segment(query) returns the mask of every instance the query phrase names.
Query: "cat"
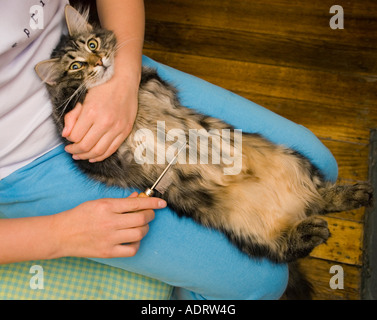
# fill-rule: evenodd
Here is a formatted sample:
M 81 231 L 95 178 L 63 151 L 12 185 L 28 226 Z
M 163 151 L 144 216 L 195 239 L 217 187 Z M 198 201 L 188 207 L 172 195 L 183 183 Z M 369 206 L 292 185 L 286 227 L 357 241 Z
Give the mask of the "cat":
M 207 149 L 209 159 L 223 153 L 219 150 L 229 143 L 232 156 L 238 155 L 242 161 L 235 174 L 224 174 L 231 165 L 226 161 L 203 164 L 191 164 L 190 160 L 192 156 L 199 158 L 202 154 L 198 149 L 194 155 L 187 150 L 168 172 L 170 183 L 163 194 L 159 194 L 178 215 L 191 218 L 200 224 L 223 232 L 230 241 L 243 252 L 252 257 L 265 257 L 277 263 L 289 263 L 306 256 L 317 246 L 325 242 L 331 236 L 327 224 L 319 215 L 335 211 L 344 211 L 371 204 L 373 191 L 369 183 L 358 183 L 354 185 L 336 185 L 325 181 L 320 172 L 301 154 L 284 146 L 274 144 L 258 134 L 242 133 L 242 144 L 237 141 L 237 131 L 230 125 L 221 120 L 202 114 L 181 105 L 174 87 L 159 77 L 155 70 L 143 66 L 139 92 L 139 107 L 132 132 L 115 153 L 101 162 L 76 161 L 78 167 L 91 177 L 110 185 L 143 190 L 151 186 L 167 165 L 156 161 L 140 163 L 135 156 L 141 145 L 145 147 L 144 154 L 161 149 L 161 142 L 147 146 L 137 137 L 147 127 L 157 138 L 160 121 L 164 121 L 163 134 L 169 134 L 171 129 L 177 129 L 191 143 L 189 132 L 192 128 L 204 133 L 213 132 Z M 53 105 L 53 117 L 60 134 L 64 127 L 64 115 L 73 109 L 78 102 L 83 102 L 88 89 L 105 82 L 112 77 L 114 56 L 119 45 L 113 32 L 89 24 L 87 14 L 80 13 L 67 5 L 66 16 L 69 34 L 64 36 L 52 53 L 51 59 L 37 63 L 36 72 L 46 85 Z M 175 146 L 172 141 L 163 145 L 163 152 Z M 220 132 L 230 133 L 224 138 Z M 66 144 L 71 143 L 64 138 Z M 305 290 L 309 291 L 309 283 Z

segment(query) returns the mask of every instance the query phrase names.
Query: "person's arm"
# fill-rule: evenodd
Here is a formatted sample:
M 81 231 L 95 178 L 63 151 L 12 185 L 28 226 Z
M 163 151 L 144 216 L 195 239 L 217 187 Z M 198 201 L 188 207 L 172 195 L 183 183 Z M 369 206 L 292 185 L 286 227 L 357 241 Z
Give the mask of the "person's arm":
M 142 0 L 97 0 L 97 9 L 101 24 L 105 28 L 112 30 L 116 35 L 119 47 L 115 59 L 115 74 L 108 82 L 89 90 L 83 105 L 78 104 L 76 108 L 66 115 L 63 136 L 68 138 L 73 144 L 66 147 L 66 151 L 72 154 L 74 159 L 81 160 L 101 161 L 108 157 L 115 152 L 131 131 L 137 113 L 138 91 L 141 74 L 141 66 L 145 19 L 144 14 L 144 4 Z
M 5 219 L 0 219 L 0 264 L 43 259 L 52 259 L 66 256 L 107 258 L 114 257 L 129 257 L 135 255 L 139 247 L 140 241 L 149 230 L 148 223 L 155 218 L 153 209 L 166 207 L 166 201 L 156 198 L 136 198 L 136 193 L 124 199 L 103 199 L 86 202 L 70 210 L 53 215 L 23 218 Z
M 115 77 L 126 79 L 136 80 L 136 82 L 140 82 L 143 42 L 144 44 L 144 34 L 145 24 L 144 5 L 143 0 L 97 0 L 97 9 L 102 27 L 111 30 L 115 33 L 120 49 L 117 51 Z

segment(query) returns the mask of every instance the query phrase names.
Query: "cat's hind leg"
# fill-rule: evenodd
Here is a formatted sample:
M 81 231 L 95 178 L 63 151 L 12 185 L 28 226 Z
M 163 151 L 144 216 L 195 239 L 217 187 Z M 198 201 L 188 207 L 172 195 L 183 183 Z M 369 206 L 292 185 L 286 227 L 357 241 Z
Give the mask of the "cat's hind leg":
M 317 216 L 312 216 L 303 220 L 298 223 L 285 233 L 283 238 L 282 249 L 286 249 L 281 251 L 284 261 L 289 262 L 296 260 L 296 259 L 305 257 L 310 254 L 311 251 L 320 244 L 325 243 L 330 236 L 330 230 L 329 232 L 327 221 Z
M 230 241 L 238 247 L 242 251 L 252 257 L 266 257 L 273 261 L 280 263 L 285 263 L 294 261 L 300 258 L 306 257 L 315 247 L 323 243 L 325 243 L 330 236 L 330 233 L 326 221 L 317 216 L 312 216 L 298 222 L 288 229 L 284 231 L 274 240 L 263 241 L 260 237 L 232 232 L 228 229 L 223 231 L 228 237 Z
M 315 214 L 301 221 L 285 232 L 281 242 L 281 252 L 283 261 L 292 261 L 306 256 L 317 246 L 326 242 L 330 235 L 327 225 L 327 222 Z M 324 201 L 320 213 L 345 211 L 355 209 L 364 206 L 368 206 L 372 205 L 373 199 L 373 189 L 369 183 L 357 183 L 353 185 L 335 185 L 325 184 L 317 189 Z
M 322 197 L 325 205 L 321 213 L 335 212 L 344 211 L 355 209 L 364 206 L 371 206 L 373 201 L 373 188 L 369 183 L 365 182 L 361 182 L 353 185 L 337 185 L 325 184 L 317 189 Z

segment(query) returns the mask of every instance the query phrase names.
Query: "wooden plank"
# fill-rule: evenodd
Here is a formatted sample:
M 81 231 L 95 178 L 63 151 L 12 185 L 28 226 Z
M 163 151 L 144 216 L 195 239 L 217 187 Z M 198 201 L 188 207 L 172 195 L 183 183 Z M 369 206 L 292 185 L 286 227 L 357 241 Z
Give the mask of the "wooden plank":
M 314 300 L 360 300 L 360 286 L 361 272 L 359 267 L 318 259 L 308 257 L 300 261 L 301 268 L 313 285 L 315 290 Z M 330 286 L 330 280 L 336 273 L 330 273 L 330 268 L 335 265 L 337 265 L 343 268 L 344 276 L 344 289 L 332 289 Z
M 324 217 L 327 221 L 331 235 L 326 244 L 323 244 L 315 248 L 309 256 L 337 262 L 360 266 L 362 265 L 362 259 L 363 227 L 362 223 L 329 217 Z
M 361 208 L 360 208 L 348 211 L 344 211 L 335 213 L 330 213 L 326 215 L 329 217 L 353 221 L 361 223 L 363 223 L 365 216 L 365 208 L 363 207 Z
M 352 183 L 356 181 L 368 181 L 368 160 L 369 146 L 337 141 L 327 140 L 321 140 L 326 147 L 331 151 L 335 158 L 338 164 L 339 170 L 339 174 L 340 182 L 345 184 Z
M 325 140 L 332 140 L 345 141 L 353 143 L 367 145 L 369 142 L 370 127 L 374 125 L 367 115 L 363 115 L 361 110 L 356 107 L 352 108 L 344 108 L 336 102 L 332 105 L 299 100 L 289 99 L 234 91 L 238 94 L 294 122 L 302 125 L 309 129 L 317 136 Z
M 287 38 L 294 37 L 299 37 L 307 39 L 320 39 L 327 41 L 340 43 L 354 43 L 356 47 L 364 47 L 377 48 L 377 34 L 369 31 L 377 29 L 377 22 L 374 18 L 374 14 L 377 10 L 377 5 L 374 0 L 356 1 L 338 0 L 336 4 L 343 7 L 345 14 L 345 28 L 341 30 L 332 30 L 329 25 L 329 20 L 333 15 L 329 13 L 330 7 L 334 4 L 333 0 L 315 0 L 309 2 L 305 0 L 295 1 L 286 0 L 266 2 L 262 0 L 253 1 L 235 0 L 208 0 L 204 1 L 178 0 L 163 0 L 159 1 L 145 0 L 146 17 L 152 20 L 202 26 L 213 28 L 236 30 L 260 33 L 280 35 Z
M 321 37 L 313 39 L 294 35 L 286 36 L 271 34 L 265 34 L 252 32 L 206 27 L 168 22 L 163 23 L 159 20 L 147 20 L 146 25 L 145 48 L 163 50 L 163 51 L 212 57 L 280 66 L 288 66 L 300 68 L 320 69 L 335 72 L 358 73 L 363 74 L 367 71 L 373 73 L 377 72 L 377 65 L 375 61 L 376 49 L 372 48 L 355 49 L 354 43 L 340 43 L 336 41 L 324 41 Z

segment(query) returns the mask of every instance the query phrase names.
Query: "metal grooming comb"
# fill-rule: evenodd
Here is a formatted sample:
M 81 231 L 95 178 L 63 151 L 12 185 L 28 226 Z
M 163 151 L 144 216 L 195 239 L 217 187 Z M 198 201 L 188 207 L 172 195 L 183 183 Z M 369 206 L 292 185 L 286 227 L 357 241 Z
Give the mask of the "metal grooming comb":
M 180 153 L 187 145 L 187 143 L 184 143 L 173 158 L 152 186 L 151 188 L 148 188 L 143 192 L 138 195 L 138 197 L 151 197 L 154 195 L 155 191 L 156 190 L 162 194 L 164 193 L 170 184 L 171 183 L 171 179 L 169 179 L 170 176 L 168 172 L 171 167 L 175 162 L 175 161 Z

